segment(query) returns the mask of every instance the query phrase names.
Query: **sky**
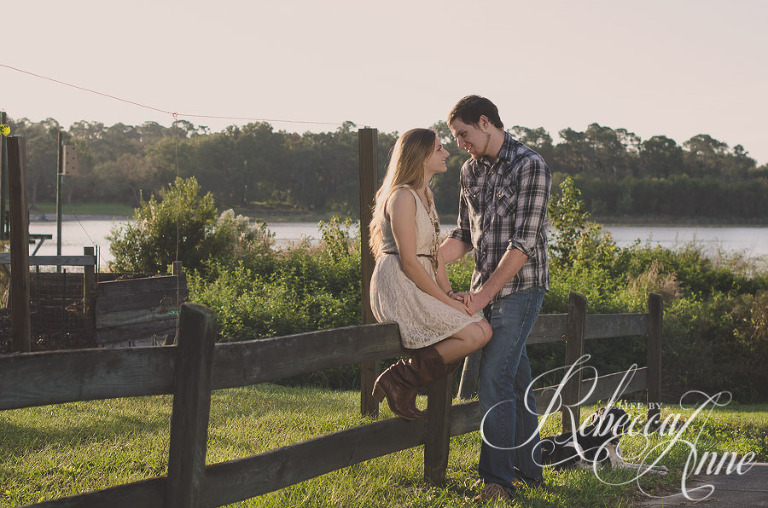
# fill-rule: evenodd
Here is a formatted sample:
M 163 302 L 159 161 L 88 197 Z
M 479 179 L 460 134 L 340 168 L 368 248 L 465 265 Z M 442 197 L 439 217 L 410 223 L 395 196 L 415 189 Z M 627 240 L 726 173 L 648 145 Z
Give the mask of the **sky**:
M 681 144 L 697 134 L 706 134 L 733 147 L 741 144 L 759 165 L 768 163 L 768 2 L 761 0 L 526 1 L 508 0 L 390 0 L 377 2 L 354 0 L 215 1 L 137 0 L 132 2 L 27 0 L 5 4 L 0 12 L 0 106 L 11 118 L 56 119 L 66 128 L 80 120 L 137 125 L 149 120 L 170 126 L 174 116 L 215 130 L 260 119 L 288 132 L 333 131 L 345 120 L 390 133 L 431 125 L 444 118 L 458 99 L 471 93 L 486 96 L 497 105 L 505 126 L 544 127 L 557 142 L 560 129 L 584 130 L 592 123 L 633 132 L 644 140 L 661 134 Z M 74 88 L 46 78 L 91 90 Z

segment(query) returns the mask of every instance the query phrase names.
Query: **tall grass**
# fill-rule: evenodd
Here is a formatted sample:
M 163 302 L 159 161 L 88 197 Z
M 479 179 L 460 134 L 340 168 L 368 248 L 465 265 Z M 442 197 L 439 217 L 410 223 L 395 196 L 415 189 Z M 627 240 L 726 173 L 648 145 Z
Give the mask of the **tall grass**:
M 74 403 L 0 412 L 0 507 L 11 507 L 80 493 L 166 474 L 167 470 L 169 432 L 172 401 L 170 395 Z M 481 440 L 478 432 L 452 438 L 446 485 L 438 488 L 423 482 L 423 447 L 417 447 L 336 471 L 297 485 L 233 505 L 243 507 L 276 507 L 299 506 L 322 507 L 443 507 L 469 506 L 480 487 L 476 471 Z M 264 385 L 213 392 L 207 458 L 209 464 L 248 456 L 372 421 L 359 415 L 359 393 L 352 391 L 332 391 L 315 388 Z M 599 481 L 591 471 L 573 470 L 559 471 L 545 470 L 546 486 L 542 489 L 521 491 L 517 497 L 520 506 L 629 506 L 642 496 L 629 471 L 602 470 L 603 480 L 627 485 L 611 486 Z M 701 450 L 755 452 L 760 460 L 768 459 L 768 406 L 733 406 L 715 411 L 708 421 L 698 417 L 685 433 L 691 440 L 702 430 L 697 445 Z M 643 489 L 650 492 L 679 492 L 681 469 L 687 455 L 680 448 L 661 461 L 671 469 L 668 477 L 652 476 L 641 479 Z M 645 443 L 638 439 L 625 439 L 625 457 L 640 452 Z M 560 418 L 550 417 L 542 430 L 542 435 L 558 434 Z M 692 409 L 663 409 L 663 416 L 678 412 L 689 418 Z M 651 439 L 651 445 L 670 439 L 656 434 Z M 393 417 L 384 404 L 380 418 Z M 642 419 L 642 411 L 629 408 L 632 414 Z M 591 408 L 582 408 L 583 417 L 590 415 Z

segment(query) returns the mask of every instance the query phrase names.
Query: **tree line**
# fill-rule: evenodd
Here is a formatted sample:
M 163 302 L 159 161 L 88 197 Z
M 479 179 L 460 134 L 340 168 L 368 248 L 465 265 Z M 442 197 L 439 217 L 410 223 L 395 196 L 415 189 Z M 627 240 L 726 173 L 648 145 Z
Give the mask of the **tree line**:
M 63 179 L 64 202 L 119 202 L 137 206 L 178 177 L 195 177 L 205 191 L 211 192 L 221 207 L 256 213 L 275 210 L 358 216 L 358 174 L 357 127 L 348 121 L 333 131 L 319 133 L 275 131 L 269 123 L 260 122 L 228 127 L 218 133 L 181 119 L 168 127 L 150 121 L 138 126 L 79 121 L 65 131 L 65 143 L 79 147 L 79 176 Z M 742 145 L 730 146 L 702 133 L 680 144 L 662 134 L 643 140 L 634 133 L 593 123 L 582 132 L 569 128 L 559 131 L 559 143 L 544 129 L 516 126 L 508 130 L 513 136 L 540 153 L 554 172 L 554 188 L 569 175 L 574 178 L 590 211 L 597 217 L 663 216 L 672 218 L 701 217 L 731 220 L 764 220 L 768 215 L 768 164 L 759 167 Z M 13 134 L 26 137 L 28 201 L 33 208 L 38 201 L 54 201 L 56 189 L 56 139 L 62 127 L 54 118 L 36 122 L 24 119 L 8 121 Z M 442 215 L 456 214 L 458 199 L 458 171 L 467 156 L 457 145 L 444 121 L 432 125 L 451 154 L 447 162 L 450 172 L 433 180 L 436 206 Z M 383 177 L 389 153 L 399 133 L 378 132 L 379 178 Z

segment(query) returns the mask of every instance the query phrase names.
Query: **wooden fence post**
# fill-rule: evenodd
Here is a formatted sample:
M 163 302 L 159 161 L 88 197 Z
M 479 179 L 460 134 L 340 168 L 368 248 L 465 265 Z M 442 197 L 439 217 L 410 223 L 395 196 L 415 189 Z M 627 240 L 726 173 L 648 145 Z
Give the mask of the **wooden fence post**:
M 361 260 L 362 324 L 372 324 L 376 322 L 371 310 L 370 301 L 370 282 L 375 263 L 373 255 L 369 247 L 369 235 L 368 226 L 372 217 L 372 209 L 375 199 L 378 171 L 378 152 L 377 129 L 363 128 L 358 131 L 359 149 L 360 197 L 360 220 Z M 371 392 L 379 370 L 377 359 L 360 363 L 361 381 L 361 411 L 362 415 L 378 416 L 379 406 Z
M 578 293 L 572 291 L 569 295 L 569 303 L 567 323 L 567 330 L 565 364 L 567 368 L 572 365 L 583 355 L 586 319 L 586 298 Z M 579 403 L 582 377 L 580 368 L 576 374 L 567 381 L 563 388 L 562 428 L 564 432 L 574 432 L 578 429 L 580 418 L 580 408 Z M 575 428 L 570 424 L 575 421 Z
M 435 381 L 427 387 L 428 402 L 425 429 L 424 464 L 424 477 L 426 481 L 434 485 L 443 485 L 445 481 L 450 445 L 450 412 L 452 399 L 453 373 Z
M 8 229 L 8 218 L 6 214 L 8 190 L 7 187 L 8 183 L 7 178 L 7 160 L 6 153 L 7 151 L 6 138 L 0 133 L 0 240 L 6 240 Z M 7 119 L 7 115 L 5 111 L 0 111 L 0 124 L 6 124 Z
M 57 165 L 56 174 L 57 178 L 56 182 L 56 207 L 57 227 L 56 240 L 57 244 L 56 255 L 61 257 L 62 253 L 62 222 L 63 218 L 62 213 L 62 206 L 63 202 L 61 197 L 63 180 L 63 150 L 64 134 L 60 129 L 57 136 Z M 57 273 L 60 273 L 62 268 L 61 265 L 57 265 Z
M 482 356 L 482 350 L 478 350 L 467 356 L 464 362 L 459 385 L 458 396 L 459 398 L 464 400 L 469 399 L 477 392 L 477 384 Z
M 648 304 L 649 314 L 648 318 L 647 371 L 647 388 L 648 416 L 649 428 L 653 428 L 658 425 L 660 418 L 661 386 L 661 346 L 663 311 L 663 300 L 660 294 L 650 293 L 648 297 Z
M 198 305 L 184 304 L 181 309 L 175 371 L 175 385 L 169 449 L 169 460 L 165 499 L 165 508 L 200 508 L 202 499 L 211 393 L 211 376 L 216 336 L 216 316 L 213 311 Z
M 8 165 L 9 209 L 11 261 L 11 273 L 10 296 L 12 332 L 12 352 L 31 352 L 31 329 L 29 300 L 30 296 L 29 279 L 29 264 L 28 217 L 25 179 L 26 165 L 25 138 L 12 136 L 7 138 Z
M 83 285 L 83 311 L 85 332 L 88 339 L 91 340 L 94 338 L 95 328 L 95 311 L 94 313 L 96 287 L 95 264 L 93 265 L 85 265 L 83 268 L 84 272 Z M 93 256 L 95 261 L 95 247 L 89 246 L 83 249 L 84 256 Z

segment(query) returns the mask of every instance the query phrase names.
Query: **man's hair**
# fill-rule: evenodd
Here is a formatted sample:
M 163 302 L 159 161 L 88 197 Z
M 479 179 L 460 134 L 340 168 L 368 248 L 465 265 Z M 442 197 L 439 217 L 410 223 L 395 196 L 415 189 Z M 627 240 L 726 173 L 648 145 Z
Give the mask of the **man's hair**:
M 485 115 L 492 125 L 503 130 L 503 123 L 499 116 L 498 109 L 489 99 L 475 95 L 471 95 L 461 98 L 448 115 L 447 122 L 450 125 L 454 120 L 458 119 L 462 122 L 469 125 L 477 125 L 481 116 Z

